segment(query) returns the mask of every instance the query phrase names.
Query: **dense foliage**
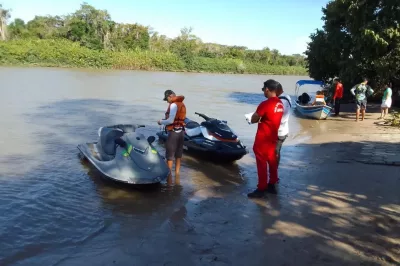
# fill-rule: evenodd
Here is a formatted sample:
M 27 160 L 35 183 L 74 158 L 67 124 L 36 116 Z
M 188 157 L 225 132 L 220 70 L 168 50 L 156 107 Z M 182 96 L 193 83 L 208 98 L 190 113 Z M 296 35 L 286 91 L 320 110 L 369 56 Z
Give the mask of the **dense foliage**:
M 315 79 L 326 81 L 338 75 L 343 80 L 348 92 L 353 85 L 359 83 L 362 77 L 367 77 L 371 80 L 371 84 L 377 92 L 384 89 L 384 83 L 391 81 L 397 85 L 400 78 L 400 0 L 370 0 L 366 1 L 348 0 L 335 0 L 329 2 L 323 10 L 324 27 L 311 35 L 311 41 L 306 52 L 307 58 L 307 66 L 310 76 Z
M 172 39 L 153 31 L 150 27 L 137 24 L 125 24 L 114 22 L 108 12 L 104 10 L 98 10 L 90 5 L 83 3 L 78 11 L 65 16 L 37 16 L 26 23 L 18 18 L 2 28 L 7 28 L 6 41 L 0 44 L 0 51 L 5 55 L 0 59 L 2 64 L 29 64 L 89 67 L 111 67 L 125 69 L 147 69 L 199 71 L 212 72 L 288 74 L 295 74 L 302 75 L 306 74 L 305 61 L 303 55 L 281 55 L 278 51 L 267 48 L 260 50 L 250 50 L 245 47 L 220 45 L 212 43 L 203 43 L 200 38 L 194 35 L 191 28 L 183 28 L 179 36 Z M 9 17 L 9 11 L 7 11 L 8 17 L 3 18 L 5 22 Z
M 96 50 L 81 46 L 78 42 L 62 39 L 57 40 L 47 39 L 22 39 L 18 40 L 12 40 L 5 42 L 0 42 L 0 64 L 5 65 L 29 65 L 63 67 L 106 68 L 138 70 L 190 71 L 222 73 L 255 73 L 260 74 L 264 73 L 279 74 L 293 74 L 302 75 L 305 71 L 304 67 L 294 66 L 284 66 L 270 65 L 228 58 L 209 58 L 196 56 L 192 57 L 190 61 L 186 61 L 178 55 L 169 51 L 161 52 L 156 52 L 148 50 L 128 50 L 124 51 Z
M 396 111 L 392 111 L 389 118 L 385 119 L 385 124 L 396 127 L 400 127 L 400 113 Z

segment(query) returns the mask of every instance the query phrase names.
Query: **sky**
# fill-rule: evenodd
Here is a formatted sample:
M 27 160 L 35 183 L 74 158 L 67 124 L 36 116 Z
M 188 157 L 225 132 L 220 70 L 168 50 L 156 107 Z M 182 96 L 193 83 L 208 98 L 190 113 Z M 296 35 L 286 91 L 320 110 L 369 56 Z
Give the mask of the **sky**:
M 227 45 L 234 45 L 245 46 L 251 49 L 261 49 L 265 47 L 278 50 L 283 54 L 301 54 L 306 50 L 310 34 L 323 25 L 321 9 L 327 4 L 329 0 L 196 0 L 86 0 L 87 3 L 98 9 L 106 9 L 114 21 L 122 23 L 137 23 L 147 26 L 151 26 L 154 30 L 171 38 L 178 36 L 182 27 L 192 27 L 194 34 L 201 38 L 202 42 L 212 42 Z M 65 15 L 71 13 L 80 8 L 81 0 L 0 0 L 0 4 L 4 4 L 2 8 L 11 9 L 11 19 L 20 18 L 26 21 L 33 19 L 35 15 Z

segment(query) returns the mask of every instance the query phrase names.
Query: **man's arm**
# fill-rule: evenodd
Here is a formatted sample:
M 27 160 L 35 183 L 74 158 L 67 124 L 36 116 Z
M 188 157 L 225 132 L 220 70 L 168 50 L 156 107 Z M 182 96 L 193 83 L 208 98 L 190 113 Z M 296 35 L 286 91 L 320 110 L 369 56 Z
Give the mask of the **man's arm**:
M 172 105 L 171 103 L 169 117 L 170 118 L 166 119 L 160 120 L 161 125 L 169 125 L 173 123 L 177 112 L 177 106 L 174 102 Z
M 252 116 L 251 119 L 251 123 L 254 123 L 252 124 L 257 123 L 259 122 L 261 118 L 257 113 L 256 111 Z
M 313 106 L 316 104 L 316 99 L 310 104 Z
M 265 115 L 266 109 L 266 102 L 262 102 L 257 108 L 255 112 L 253 114 L 250 122 L 254 124 L 260 122 L 261 118 Z
M 371 86 L 368 85 L 367 88 L 369 96 L 373 95 L 374 91 Z
M 356 86 L 355 86 L 349 91 L 351 92 L 354 97 L 355 95 L 355 90 Z

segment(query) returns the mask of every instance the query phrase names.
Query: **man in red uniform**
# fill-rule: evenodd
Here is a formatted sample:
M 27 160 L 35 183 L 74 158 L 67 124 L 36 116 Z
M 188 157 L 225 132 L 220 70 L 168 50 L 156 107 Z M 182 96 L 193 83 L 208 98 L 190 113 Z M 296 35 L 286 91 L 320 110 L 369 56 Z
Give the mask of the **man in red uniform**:
M 340 102 L 343 96 L 343 87 L 342 83 L 341 83 L 339 78 L 335 78 L 334 81 L 335 90 L 334 93 L 333 98 L 333 102 L 335 110 L 335 116 L 338 116 L 340 111 Z
M 277 160 L 276 147 L 278 139 L 278 132 L 283 114 L 284 108 L 283 104 L 276 94 L 279 87 L 280 83 L 271 79 L 266 81 L 265 81 L 262 90 L 267 100 L 263 101 L 258 107 L 256 111 L 252 116 L 251 123 L 258 123 L 258 127 L 253 148 L 256 158 L 258 177 L 258 185 L 256 190 L 248 194 L 249 198 L 264 197 L 266 192 L 276 194 L 276 184 L 278 181 L 278 164 Z M 269 181 L 268 183 L 267 163 L 269 170 Z

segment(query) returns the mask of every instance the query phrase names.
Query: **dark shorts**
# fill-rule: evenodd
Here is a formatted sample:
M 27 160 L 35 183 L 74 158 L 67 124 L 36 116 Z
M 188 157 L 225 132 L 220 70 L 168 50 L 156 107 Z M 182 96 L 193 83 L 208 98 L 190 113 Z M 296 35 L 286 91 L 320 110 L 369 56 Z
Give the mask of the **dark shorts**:
M 363 100 L 356 100 L 356 103 L 357 109 L 366 109 L 367 105 L 367 100 L 365 99 Z
M 183 151 L 184 137 L 184 132 L 183 130 L 179 132 L 172 131 L 168 131 L 168 137 L 166 143 L 166 159 L 168 160 L 172 160 L 175 158 L 182 158 Z
M 286 136 L 278 136 L 278 140 L 276 146 L 276 153 L 279 159 L 280 156 L 280 153 L 283 143 L 287 137 L 289 135 L 284 135 Z

